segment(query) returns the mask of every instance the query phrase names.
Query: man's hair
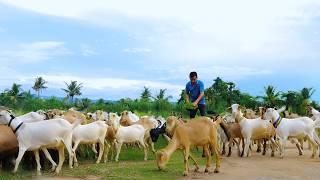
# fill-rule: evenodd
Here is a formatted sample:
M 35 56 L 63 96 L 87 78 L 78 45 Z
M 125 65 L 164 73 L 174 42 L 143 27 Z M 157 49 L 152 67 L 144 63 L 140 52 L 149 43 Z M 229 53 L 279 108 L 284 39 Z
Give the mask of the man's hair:
M 190 78 L 197 77 L 197 72 L 193 72 L 195 71 L 191 72 L 190 72 L 189 76 Z

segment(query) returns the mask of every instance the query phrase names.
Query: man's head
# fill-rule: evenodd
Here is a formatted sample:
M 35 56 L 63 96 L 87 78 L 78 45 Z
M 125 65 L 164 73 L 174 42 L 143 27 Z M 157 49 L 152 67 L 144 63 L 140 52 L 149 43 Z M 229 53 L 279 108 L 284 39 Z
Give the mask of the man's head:
M 197 80 L 197 73 L 195 72 L 190 72 L 189 77 L 192 84 L 195 84 Z

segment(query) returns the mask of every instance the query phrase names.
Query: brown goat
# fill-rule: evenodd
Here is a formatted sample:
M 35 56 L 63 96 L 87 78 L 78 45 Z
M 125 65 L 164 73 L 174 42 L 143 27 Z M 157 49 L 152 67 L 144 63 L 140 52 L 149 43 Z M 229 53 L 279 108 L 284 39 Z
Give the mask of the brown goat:
M 0 125 L 0 161 L 4 160 L 9 156 L 13 155 L 18 152 L 18 142 L 16 137 L 11 128 L 5 125 Z
M 232 153 L 231 148 L 232 150 L 232 145 L 236 138 L 239 138 L 240 141 L 238 142 L 236 142 L 238 147 L 238 155 L 242 157 L 244 145 L 244 140 L 241 133 L 241 129 L 239 124 L 237 123 L 225 123 L 223 120 L 220 125 L 221 125 L 225 132 L 227 136 L 229 144 L 228 145 L 229 148 L 228 155 L 226 156 L 230 157 Z M 242 154 L 240 151 L 240 146 L 241 140 L 243 145 L 242 150 Z
M 218 120 L 215 122 L 210 121 L 207 117 L 201 117 L 193 119 L 185 123 L 178 126 L 175 126 L 173 136 L 167 147 L 166 147 L 156 152 L 156 159 L 157 165 L 160 170 L 163 169 L 169 160 L 172 153 L 178 149 L 182 149 L 184 154 L 184 161 L 185 169 L 183 175 L 188 175 L 188 169 L 189 171 L 188 162 L 189 156 L 194 160 L 190 154 L 190 146 L 203 146 L 207 156 L 207 160 L 205 172 L 209 172 L 209 168 L 211 165 L 211 157 L 209 148 L 215 152 L 216 156 L 216 167 L 214 172 L 217 173 L 219 172 L 220 164 L 220 157 L 218 145 L 217 134 L 217 126 L 221 123 L 222 119 L 221 117 L 218 117 Z M 198 171 L 199 169 L 198 165 L 195 161 L 196 169 L 194 170 Z

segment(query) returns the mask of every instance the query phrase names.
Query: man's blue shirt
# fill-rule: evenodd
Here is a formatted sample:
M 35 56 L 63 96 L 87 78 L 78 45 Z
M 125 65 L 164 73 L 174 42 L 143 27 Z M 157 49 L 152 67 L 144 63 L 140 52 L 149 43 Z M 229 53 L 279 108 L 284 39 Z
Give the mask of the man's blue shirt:
M 190 80 L 186 85 L 186 93 L 189 95 L 191 102 L 194 102 L 199 96 L 201 92 L 204 92 L 204 85 L 202 81 L 198 80 L 197 80 L 195 84 L 193 86 Z M 198 104 L 205 104 L 205 97 L 202 97 L 202 98 L 199 102 Z

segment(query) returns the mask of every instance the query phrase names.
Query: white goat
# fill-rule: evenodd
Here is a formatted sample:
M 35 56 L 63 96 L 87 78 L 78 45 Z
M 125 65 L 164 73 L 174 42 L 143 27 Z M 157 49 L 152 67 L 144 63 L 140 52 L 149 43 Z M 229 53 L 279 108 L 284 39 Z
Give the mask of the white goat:
M 79 125 L 81 121 L 77 121 L 73 124 L 71 124 L 67 121 L 63 119 L 59 118 L 48 121 L 42 121 L 30 123 L 24 123 L 20 120 L 18 118 L 14 118 L 8 111 L 0 111 L 0 124 L 8 124 L 13 130 L 16 134 L 19 146 L 19 153 L 16 162 L 15 167 L 13 173 L 17 172 L 18 167 L 25 152 L 28 151 L 32 151 L 35 153 L 35 157 L 37 164 L 37 173 L 40 174 L 41 165 L 40 164 L 39 149 L 48 148 L 57 148 L 59 152 L 59 163 L 55 173 L 59 173 L 63 164 L 64 158 L 64 145 L 69 153 L 69 167 L 72 168 L 72 160 L 73 156 L 72 147 L 72 133 L 73 129 Z
M 280 138 L 280 155 L 282 159 L 284 156 L 285 148 L 288 137 L 293 138 L 301 139 L 305 137 L 306 137 L 309 142 L 311 143 L 313 151 L 311 158 L 312 158 L 316 155 L 317 147 L 317 143 L 319 146 L 320 142 L 318 135 L 315 132 L 315 127 L 319 122 L 314 121 L 311 119 L 307 117 L 303 117 L 292 119 L 282 118 L 276 110 L 272 108 L 268 108 L 265 113 L 264 118 L 271 121 L 276 129 L 277 136 Z
M 245 157 L 249 156 L 250 150 L 249 152 L 249 147 L 251 143 L 251 140 L 268 139 L 270 139 L 272 143 L 272 152 L 271 156 L 274 156 L 274 152 L 276 144 L 273 138 L 275 136 L 275 132 L 274 129 L 269 121 L 265 121 L 260 118 L 252 119 L 248 119 L 244 117 L 241 111 L 240 106 L 239 104 L 233 104 L 231 107 L 232 111 L 232 114 L 236 121 L 237 122 L 239 122 L 241 130 L 242 135 L 244 139 L 245 143 L 244 153 L 244 157 Z
M 113 127 L 114 127 L 116 133 L 115 137 L 116 141 L 115 143 L 116 149 L 116 154 L 115 161 L 118 162 L 120 151 L 121 153 L 121 148 L 124 142 L 125 143 L 139 142 L 142 147 L 143 147 L 144 151 L 144 159 L 146 162 L 147 158 L 147 148 L 144 141 L 144 138 L 146 130 L 142 125 L 136 124 L 130 126 L 124 127 L 122 127 L 114 121 L 113 123 Z
M 320 112 L 314 108 L 310 106 L 308 106 L 307 109 L 309 114 L 312 115 L 311 120 L 312 118 L 315 122 L 315 120 L 320 119 Z
M 16 119 L 18 119 L 24 123 L 31 123 L 45 120 L 46 118 L 45 112 L 41 110 L 40 110 L 36 112 L 30 112 L 20 116 L 16 117 Z M 46 157 L 50 162 L 52 165 L 52 172 L 57 166 L 57 165 L 53 160 L 50 154 L 47 149 L 48 148 L 42 148 L 41 150 L 43 151 Z M 35 154 L 34 154 L 35 156 L 37 155 Z
M 131 119 L 132 122 L 136 122 L 139 121 L 140 117 L 139 119 L 139 116 L 138 116 L 134 113 L 130 111 L 128 113 L 130 114 L 128 114 L 130 119 Z
M 98 158 L 96 162 L 97 164 L 100 163 L 104 150 L 104 143 L 107 131 L 108 125 L 103 121 L 99 120 L 85 125 L 80 125 L 73 130 L 73 134 L 72 139 L 74 143 L 73 150 L 75 153 L 79 144 L 94 144 L 99 143 L 99 154 Z M 74 156 L 75 166 L 78 166 L 78 161 L 76 157 L 76 153 L 75 154 Z

